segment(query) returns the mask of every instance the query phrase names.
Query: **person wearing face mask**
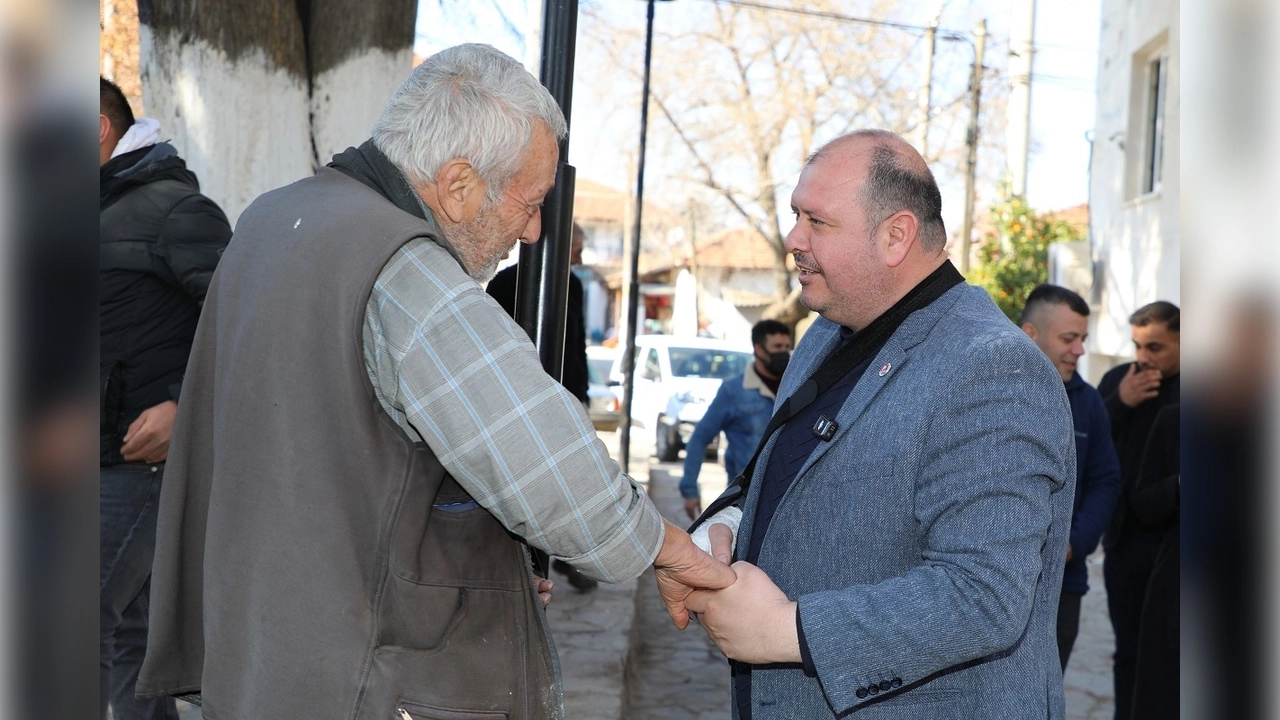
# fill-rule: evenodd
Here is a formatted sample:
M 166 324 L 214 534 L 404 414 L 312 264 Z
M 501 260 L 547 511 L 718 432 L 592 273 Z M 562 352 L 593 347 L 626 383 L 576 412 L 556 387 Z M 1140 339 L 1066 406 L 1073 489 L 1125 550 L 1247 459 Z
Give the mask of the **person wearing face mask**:
M 730 479 L 740 473 L 749 461 L 771 416 L 778 387 L 790 357 L 792 346 L 792 335 L 788 326 L 776 320 L 762 320 L 752 327 L 754 362 L 740 375 L 725 379 L 703 417 L 696 426 L 687 444 L 682 478 L 679 487 L 686 512 L 690 519 L 696 518 L 702 510 L 698 479 L 707 446 L 722 430 L 726 437 L 725 468 Z

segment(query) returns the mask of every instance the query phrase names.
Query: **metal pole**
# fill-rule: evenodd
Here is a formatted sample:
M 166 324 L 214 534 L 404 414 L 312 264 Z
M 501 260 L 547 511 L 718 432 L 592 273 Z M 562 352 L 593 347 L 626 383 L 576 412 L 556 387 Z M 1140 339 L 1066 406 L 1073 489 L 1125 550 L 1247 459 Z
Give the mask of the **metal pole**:
M 976 166 L 980 115 L 980 103 L 983 69 L 983 56 L 987 32 L 985 18 L 977 25 L 974 58 L 970 82 L 970 119 L 966 139 L 967 152 L 966 161 L 964 218 L 961 233 L 961 246 L 960 271 L 965 275 L 969 271 L 975 197 Z
M 521 245 L 517 273 L 515 320 L 529 335 L 537 347 L 544 370 L 556 380 L 562 379 L 569 275 L 575 169 L 566 163 L 569 140 L 567 136 L 559 144 L 559 163 L 555 186 L 543 203 L 543 240 L 535 245 Z M 577 0 L 548 0 L 544 3 L 540 80 L 557 101 L 567 121 L 571 118 L 572 86 L 576 40 Z
M 624 379 L 620 445 L 620 463 L 624 472 L 629 472 L 630 451 L 631 409 L 634 389 L 636 317 L 638 309 L 639 293 L 638 273 L 641 235 L 645 161 L 652 39 L 655 0 L 647 0 L 644 57 L 637 180 L 634 221 L 627 268 L 628 301 L 626 311 L 626 339 L 622 366 L 625 370 Z

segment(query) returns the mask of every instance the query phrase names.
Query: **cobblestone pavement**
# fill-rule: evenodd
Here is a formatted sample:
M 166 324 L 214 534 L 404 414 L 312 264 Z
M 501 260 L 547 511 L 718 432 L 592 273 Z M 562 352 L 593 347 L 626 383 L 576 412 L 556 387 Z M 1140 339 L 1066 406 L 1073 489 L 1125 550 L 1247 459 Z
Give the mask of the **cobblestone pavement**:
M 1083 597 L 1079 633 L 1064 678 L 1067 712 L 1067 720 L 1111 720 L 1114 715 L 1114 691 L 1112 671 L 1112 659 L 1114 652 L 1114 636 L 1109 619 L 1106 594 L 1102 574 L 1102 553 L 1098 552 L 1088 558 L 1090 591 Z
M 566 578 L 553 572 L 552 578 L 556 583 L 547 615 L 560 664 L 564 690 L 566 720 L 614 720 L 623 717 L 626 666 L 635 614 L 637 589 L 654 583 L 650 572 L 621 585 L 601 584 L 594 590 L 582 594 L 570 586 Z M 643 486 L 647 485 L 649 447 L 632 447 L 631 476 Z M 600 436 L 614 459 L 618 457 L 617 432 L 601 432 Z
M 730 714 L 729 671 L 726 659 L 696 624 L 692 624 L 683 631 L 677 630 L 664 608 L 649 570 L 641 579 L 635 601 L 636 611 L 627 673 L 626 720 L 707 720 L 728 718 Z M 680 471 L 675 463 L 654 463 L 648 468 L 650 497 L 665 516 L 680 528 L 688 525 L 678 490 Z M 715 498 L 725 486 L 725 474 L 721 466 L 706 463 L 700 478 L 700 488 L 704 494 L 704 504 Z

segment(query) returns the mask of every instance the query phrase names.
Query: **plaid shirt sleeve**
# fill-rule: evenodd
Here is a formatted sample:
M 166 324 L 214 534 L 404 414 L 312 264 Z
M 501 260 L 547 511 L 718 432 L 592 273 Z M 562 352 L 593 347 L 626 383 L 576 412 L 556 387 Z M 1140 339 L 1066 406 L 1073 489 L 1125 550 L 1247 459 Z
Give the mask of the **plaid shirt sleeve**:
M 605 582 L 624 582 L 641 574 L 653 561 L 664 537 L 661 517 L 646 495 L 606 452 L 579 401 L 543 371 L 535 348 L 526 335 L 444 249 L 429 239 L 417 239 L 403 246 L 382 269 L 367 304 L 364 329 L 364 354 L 370 377 L 383 407 L 412 438 L 424 440 L 455 480 L 510 531 Z

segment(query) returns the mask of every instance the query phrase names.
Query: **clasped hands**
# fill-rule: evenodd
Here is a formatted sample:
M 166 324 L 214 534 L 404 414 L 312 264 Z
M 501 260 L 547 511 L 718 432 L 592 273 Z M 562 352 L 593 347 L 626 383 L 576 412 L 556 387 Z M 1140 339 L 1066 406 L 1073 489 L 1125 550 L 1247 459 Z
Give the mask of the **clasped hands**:
M 658 588 L 668 612 L 676 626 L 683 631 L 688 625 L 691 612 L 697 614 L 699 622 L 719 649 L 729 658 L 749 663 L 801 662 L 796 626 L 797 603 L 789 599 L 762 570 L 747 562 L 739 561 L 731 565 L 732 531 L 725 525 L 715 524 L 710 527 L 711 555 L 695 546 L 687 533 L 667 521 L 663 545 L 654 563 Z

